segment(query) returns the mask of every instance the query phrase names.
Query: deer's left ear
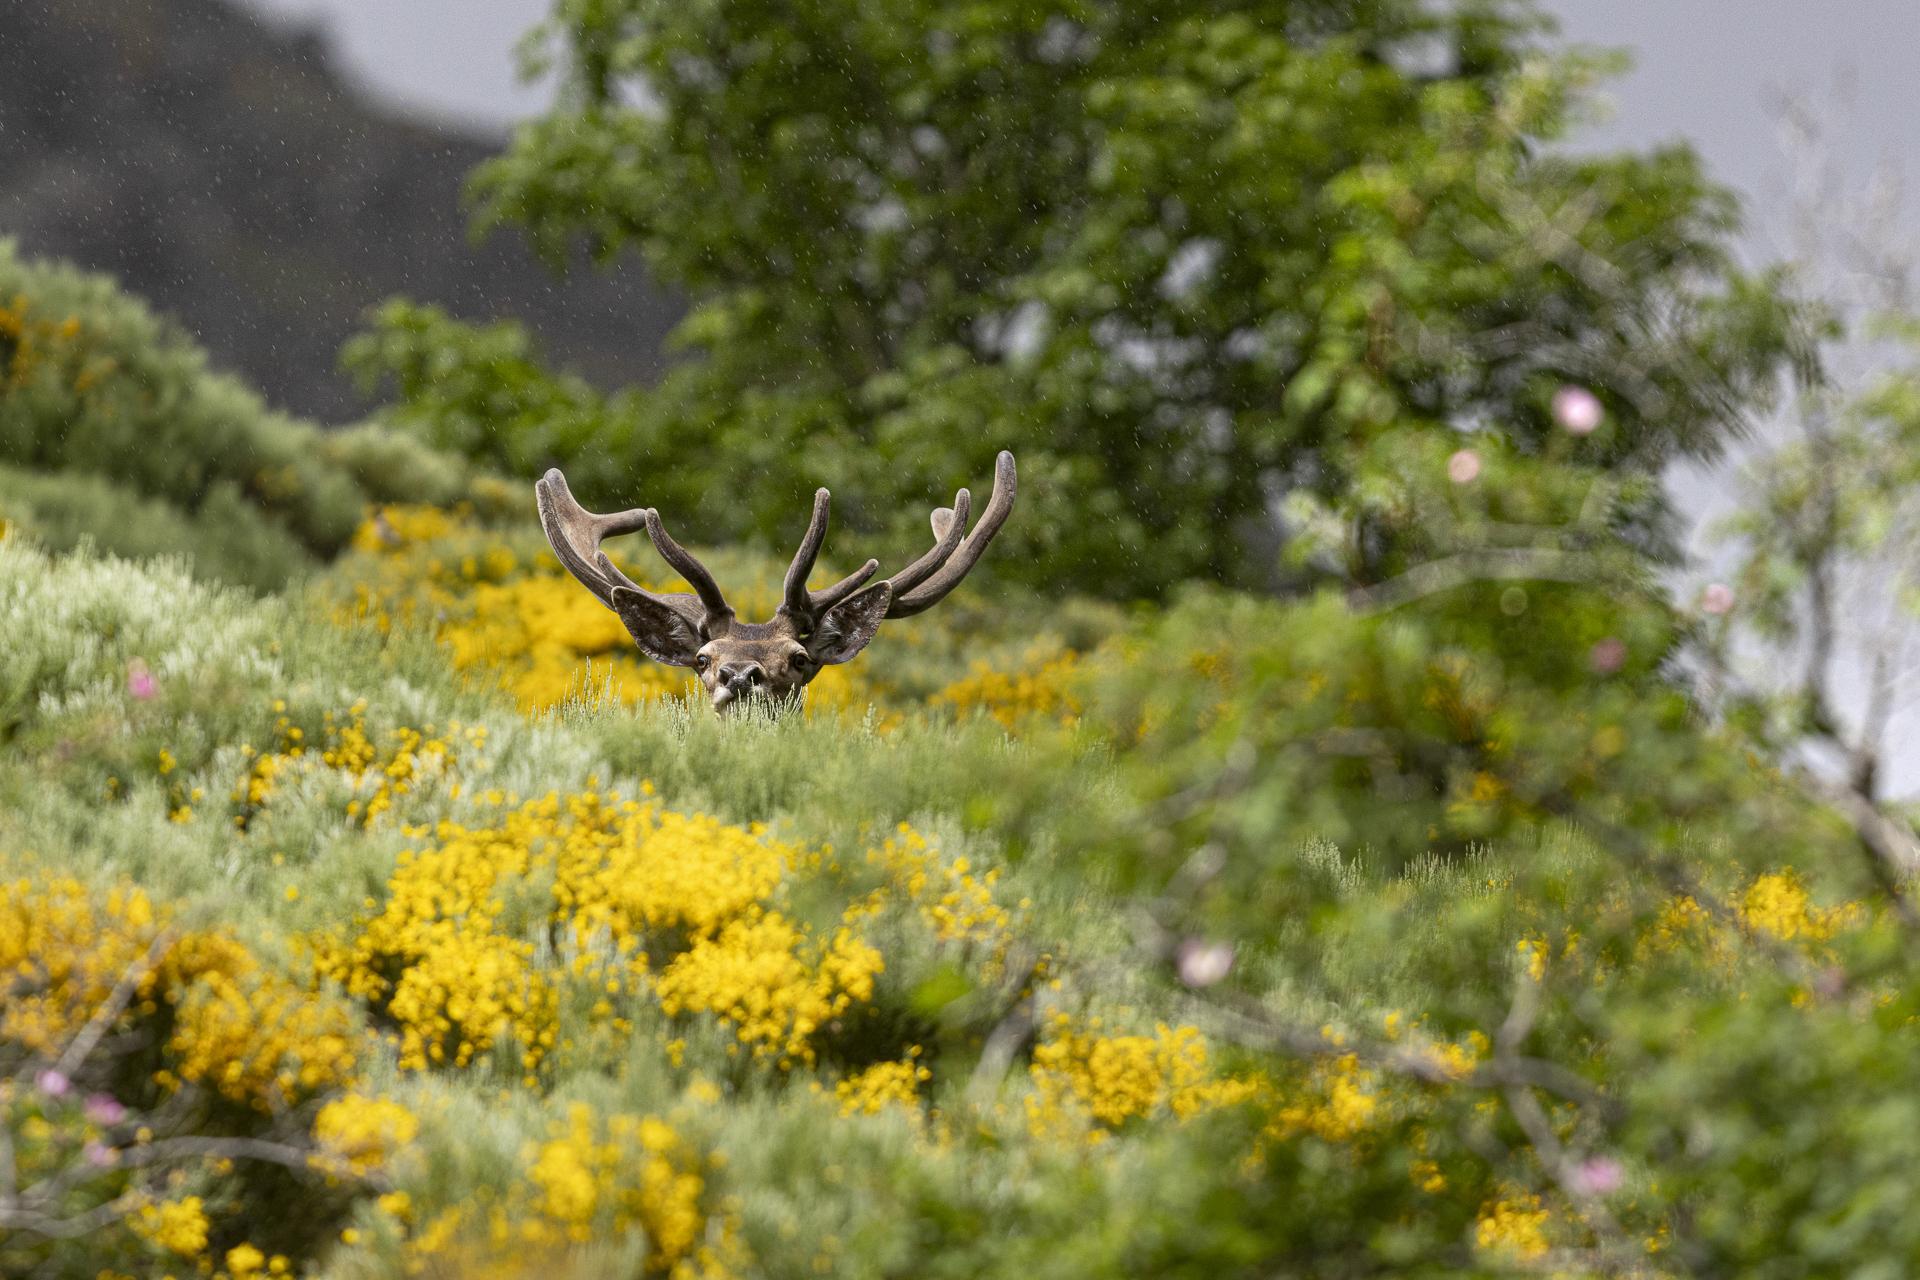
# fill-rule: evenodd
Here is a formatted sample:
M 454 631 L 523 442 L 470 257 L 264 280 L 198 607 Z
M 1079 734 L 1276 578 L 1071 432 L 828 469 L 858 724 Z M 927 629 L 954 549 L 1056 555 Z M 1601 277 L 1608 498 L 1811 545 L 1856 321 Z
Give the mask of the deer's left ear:
M 883 580 L 860 591 L 827 611 L 819 620 L 813 633 L 804 643 L 816 663 L 824 666 L 847 662 L 864 649 L 873 638 L 885 617 L 891 601 L 891 584 Z

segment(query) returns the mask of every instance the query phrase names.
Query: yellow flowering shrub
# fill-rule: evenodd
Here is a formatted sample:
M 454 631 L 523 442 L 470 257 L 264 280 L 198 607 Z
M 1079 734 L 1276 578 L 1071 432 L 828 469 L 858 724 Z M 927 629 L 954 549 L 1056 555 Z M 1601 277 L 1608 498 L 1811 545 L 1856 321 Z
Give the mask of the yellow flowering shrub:
M 164 1251 L 186 1258 L 196 1257 L 206 1248 L 208 1237 L 208 1220 L 203 1208 L 203 1199 L 198 1195 L 140 1206 L 130 1221 L 131 1230 Z
M 543 1259 L 568 1257 L 571 1249 L 596 1241 L 644 1236 L 646 1250 L 642 1274 L 649 1280 L 724 1280 L 742 1255 L 731 1218 L 717 1207 L 698 1151 L 670 1124 L 656 1116 L 601 1112 L 575 1101 L 547 1126 L 546 1135 L 519 1151 L 520 1172 L 510 1183 L 429 1215 L 407 1233 L 404 1254 L 408 1274 L 523 1277 Z M 401 1217 L 414 1217 L 411 1204 Z
M 1072 722 L 1084 709 L 1074 687 L 1081 666 L 1079 656 L 1069 650 L 1029 670 L 1001 671 L 977 661 L 967 675 L 943 688 L 929 701 L 932 706 L 949 708 L 962 715 L 984 712 L 1011 730 L 1032 716 Z
M 1740 918 L 1747 928 L 1783 941 L 1798 939 L 1822 941 L 1864 921 L 1864 910 L 1856 903 L 1825 909 L 1814 906 L 1798 876 L 1790 870 L 1765 874 L 1756 878 L 1745 892 L 1739 905 Z
M 1032 1089 L 1026 1101 L 1028 1125 L 1035 1136 L 1062 1135 L 1091 1126 L 1088 1137 L 1097 1142 L 1129 1121 L 1162 1114 L 1185 1120 L 1206 1110 L 1248 1099 L 1255 1092 L 1252 1083 L 1220 1078 L 1210 1069 L 1206 1040 L 1195 1027 L 1158 1025 L 1152 1035 L 1104 1035 L 1098 1018 L 1078 1024 L 1070 1014 L 1056 1013 L 1044 1024 L 1041 1042 L 1034 1048 L 1029 1073 Z
M 832 1019 L 872 997 L 874 977 L 884 968 L 881 953 L 843 927 L 829 940 L 813 941 L 804 929 L 777 913 L 752 909 L 709 938 L 703 938 L 669 964 L 653 984 L 666 1013 L 705 1012 L 716 1015 L 758 1059 L 775 1059 L 781 1067 L 815 1060 L 811 1037 Z
M 1011 922 L 1010 913 L 994 899 L 994 888 L 1001 876 L 997 868 L 978 873 L 967 859 L 943 860 L 910 825 L 902 823 L 894 835 L 867 853 L 868 863 L 884 872 L 893 888 L 917 907 L 939 941 L 1004 942 Z
M 313 1132 L 325 1165 L 342 1166 L 356 1173 L 367 1173 L 382 1168 L 417 1138 L 420 1122 L 408 1108 L 388 1098 L 349 1093 L 326 1104 L 315 1117 Z
M 1550 1216 L 1537 1196 L 1526 1195 L 1495 1200 L 1483 1207 L 1475 1222 L 1475 1243 L 1481 1249 L 1498 1254 L 1505 1254 L 1522 1261 L 1537 1259 L 1550 1250 L 1546 1229 Z
M 179 1271 L 227 1280 L 291 1274 L 292 1260 L 234 1238 L 248 1221 L 282 1221 L 288 1212 L 286 1171 L 318 1158 L 341 1177 L 324 1192 L 302 1189 L 318 1223 L 365 1193 L 360 1147 L 329 1161 L 324 1154 L 350 1110 L 339 1095 L 353 1087 L 372 1044 L 349 1004 L 281 972 L 232 935 L 181 926 L 174 913 L 132 887 L 97 890 L 66 876 L 30 873 L 0 879 L 0 1130 L 9 1132 L 8 1177 L 31 1197 L 62 1187 L 46 1211 L 53 1217 L 103 1205 L 117 1208 L 81 1240 L 0 1233 L 0 1272 L 65 1274 L 84 1259 L 88 1274 L 120 1273 L 131 1264 L 165 1255 Z M 310 1108 L 318 1118 L 312 1146 L 303 1137 Z M 392 1135 L 395 1147 L 414 1137 L 405 1129 Z
M 324 712 L 319 742 L 310 742 L 305 730 L 291 721 L 283 703 L 276 703 L 275 746 L 264 754 L 245 748 L 250 761 L 247 773 L 235 786 L 230 797 L 235 827 L 245 831 L 269 804 L 276 789 L 288 785 L 295 777 L 329 772 L 344 781 L 353 798 L 346 803 L 346 815 L 365 827 L 393 808 L 397 800 L 417 790 L 429 789 L 454 776 L 462 751 L 477 755 L 486 746 L 486 727 L 452 722 L 442 732 L 432 725 L 395 728 L 378 743 L 366 732 L 365 701 L 354 703 L 342 717 Z
M 1691 895 L 1675 895 L 1666 901 L 1653 922 L 1636 941 L 1639 954 L 1662 954 L 1684 949 L 1700 956 L 1716 969 L 1729 970 L 1740 953 L 1741 931 L 1758 938 L 1815 950 L 1841 933 L 1863 926 L 1869 918 L 1865 906 L 1853 901 L 1826 908 L 1815 904 L 1798 874 L 1789 869 L 1757 875 L 1728 903 L 1734 920 L 1719 919 Z
M 539 798 L 506 808 L 492 827 L 440 823 L 431 846 L 402 854 L 389 881 L 385 905 L 353 926 L 311 938 L 318 968 L 398 1025 L 402 1067 L 462 1066 L 510 1041 L 532 1072 L 554 1046 L 558 989 L 587 977 L 610 996 L 649 988 L 667 1014 L 706 1013 L 716 1016 L 755 1058 L 785 1065 L 814 1061 L 813 1038 L 829 1021 L 870 998 L 882 957 L 845 924 L 821 938 L 773 906 L 798 855 L 758 831 L 595 792 Z M 532 909 L 546 926 L 562 931 L 582 949 L 573 961 L 536 962 L 533 944 L 504 926 L 507 891 L 533 883 L 543 896 Z M 595 1012 L 610 1016 L 613 1007 L 602 999 Z
M 876 1115 L 891 1107 L 900 1107 L 917 1114 L 920 1098 L 920 1088 L 933 1077 L 931 1070 L 920 1061 L 921 1047 L 910 1046 L 905 1059 L 876 1063 L 837 1083 L 834 1088 L 834 1095 L 842 1115 Z
M 617 1232 L 632 1223 L 644 1226 L 649 1242 L 649 1266 L 662 1273 L 691 1251 L 705 1221 L 699 1205 L 704 1184 L 694 1155 L 670 1126 L 657 1118 L 617 1114 L 602 1118 L 585 1104 L 573 1104 L 547 1140 L 529 1152 L 528 1174 L 538 1216 L 522 1224 L 523 1235 L 536 1243 L 551 1229 L 574 1241 L 591 1240 L 596 1223 Z
M 122 888 L 98 896 L 72 878 L 18 878 L 0 884 L 0 971 L 12 976 L 9 998 L 0 1008 L 0 1039 L 52 1059 L 96 1016 L 122 979 L 133 978 L 132 994 L 118 1018 L 123 1028 L 171 1009 L 173 1024 L 155 1080 L 169 1089 L 200 1083 L 234 1102 L 270 1113 L 349 1082 L 358 1067 L 360 1039 L 348 1008 L 331 997 L 312 993 L 264 966 L 247 949 L 226 935 L 202 930 L 172 934 L 144 892 Z
M 343 619 L 366 622 L 386 632 L 397 625 L 427 627 L 441 643 L 455 669 L 507 691 L 524 711 L 555 707 L 572 695 L 605 685 L 621 702 L 632 703 L 684 692 L 690 685 L 689 673 L 648 661 L 639 656 L 619 619 L 570 578 L 547 551 L 523 558 L 460 513 L 425 507 L 386 506 L 376 509 L 357 531 L 353 545 L 360 554 L 359 577 L 340 612 Z M 641 582 L 652 590 L 674 590 L 679 584 Z
M 266 1111 L 283 1110 L 291 1101 L 344 1085 L 352 1079 L 358 1064 L 360 1035 L 344 1005 L 298 988 L 285 978 L 256 968 L 252 972 L 208 971 L 178 1003 L 176 1026 L 168 1046 L 175 1062 L 172 1073 L 179 1080 L 203 1083 L 230 1099 Z
M 1270 1136 L 1284 1139 L 1305 1133 L 1333 1142 L 1348 1142 L 1371 1127 L 1380 1111 L 1379 1082 L 1376 1073 L 1362 1066 L 1356 1055 L 1344 1054 L 1316 1062 L 1308 1072 L 1304 1090 L 1284 1100 L 1276 1109 L 1268 1131 Z

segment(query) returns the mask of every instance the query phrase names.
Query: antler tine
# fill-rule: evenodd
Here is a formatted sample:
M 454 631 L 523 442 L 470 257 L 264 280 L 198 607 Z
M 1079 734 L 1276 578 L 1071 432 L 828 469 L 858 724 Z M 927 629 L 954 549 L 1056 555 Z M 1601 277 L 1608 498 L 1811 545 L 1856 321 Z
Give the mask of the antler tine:
M 817 592 L 809 592 L 809 600 L 814 616 L 818 617 L 850 596 L 870 579 L 879 568 L 878 559 L 869 559 L 865 564 L 838 582 Z
M 537 507 L 542 526 L 553 551 L 566 569 L 605 604 L 612 608 L 611 591 L 617 585 L 633 585 L 621 575 L 608 577 L 596 561 L 602 557 L 598 547 L 603 539 L 644 529 L 649 512 L 644 507 L 606 515 L 586 511 L 573 497 L 561 470 L 550 469 L 535 486 Z
M 658 552 L 694 589 L 706 611 L 702 629 L 710 638 L 724 632 L 734 619 L 734 613 L 710 572 L 689 552 L 674 540 L 665 530 L 657 511 L 648 508 L 645 513 L 645 527 Z
M 810 524 L 787 570 L 783 586 L 783 611 L 798 617 L 809 618 L 815 614 L 816 607 L 807 590 L 806 581 L 814 567 L 829 525 L 830 493 L 826 487 L 816 490 Z
M 954 551 L 945 556 L 927 579 L 910 590 L 902 590 L 899 578 L 894 579 L 895 591 L 886 614 L 888 620 L 912 616 L 939 602 L 963 580 L 978 561 L 1011 512 L 1016 494 L 1017 476 L 1013 454 L 1003 450 L 997 457 L 993 491 L 979 522 Z M 953 537 L 964 525 L 964 514 L 956 501 L 955 516 L 941 541 Z
M 612 595 L 616 589 L 628 589 L 672 608 L 697 629 L 702 624 L 701 608 L 694 598 L 681 593 L 659 594 L 647 591 L 622 573 L 600 547 L 600 542 L 607 537 L 636 532 L 645 527 L 651 512 L 643 507 L 606 515 L 586 511 L 572 496 L 562 472 L 551 468 L 535 486 L 538 513 L 550 545 L 563 566 L 607 607 L 618 610 Z
M 970 493 L 965 487 L 957 491 L 952 508 L 937 508 L 931 513 L 930 520 L 936 543 L 929 551 L 890 578 L 896 599 L 925 581 L 949 559 L 965 534 L 970 507 Z

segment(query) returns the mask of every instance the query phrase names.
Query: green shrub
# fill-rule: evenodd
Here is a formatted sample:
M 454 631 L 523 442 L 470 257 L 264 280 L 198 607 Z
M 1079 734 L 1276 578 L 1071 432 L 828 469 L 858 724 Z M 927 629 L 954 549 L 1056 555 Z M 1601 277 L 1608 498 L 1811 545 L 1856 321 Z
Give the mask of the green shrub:
M 94 475 L 128 493 L 166 504 L 191 519 L 235 527 L 212 538 L 243 538 L 242 529 L 269 524 L 267 559 L 278 555 L 290 537 L 312 556 L 328 557 L 347 543 L 370 500 L 405 493 L 445 502 L 466 496 L 470 480 L 465 464 L 366 426 L 335 440 L 314 426 L 272 411 L 237 379 L 210 369 L 205 354 L 180 327 L 119 290 L 111 280 L 58 263 L 24 260 L 9 241 L 0 241 L 0 462 L 37 472 Z M 242 504 L 253 513 L 234 523 L 234 511 Z
M 285 528 L 267 518 L 229 483 L 216 484 L 195 515 L 162 501 L 142 496 L 99 476 L 81 473 L 37 473 L 0 466 L 0 518 L 52 550 L 65 551 L 89 541 L 102 552 L 130 559 L 182 556 L 200 577 L 266 591 L 276 589 L 316 563 L 312 556 Z

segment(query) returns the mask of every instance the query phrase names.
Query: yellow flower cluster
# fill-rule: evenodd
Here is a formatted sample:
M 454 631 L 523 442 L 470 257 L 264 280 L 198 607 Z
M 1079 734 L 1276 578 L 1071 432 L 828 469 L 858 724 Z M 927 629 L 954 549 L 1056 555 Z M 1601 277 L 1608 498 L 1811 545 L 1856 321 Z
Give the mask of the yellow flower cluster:
M 276 703 L 275 750 L 257 754 L 248 746 L 251 765 L 231 794 L 234 826 L 244 831 L 269 803 L 274 790 L 295 774 L 324 770 L 344 775 L 355 797 L 346 807 L 347 816 L 369 826 L 401 797 L 453 775 L 457 761 L 457 745 L 476 754 L 486 746 L 485 726 L 464 726 L 454 721 L 443 734 L 432 725 L 394 729 L 384 747 L 377 746 L 365 729 L 365 700 L 349 707 L 344 724 L 332 711 L 324 714 L 319 750 L 312 750 L 304 730 L 290 721 L 283 703 Z
M 519 1277 L 532 1274 L 528 1264 L 569 1256 L 567 1251 L 593 1241 L 643 1234 L 647 1248 L 643 1274 L 649 1280 L 725 1280 L 742 1252 L 731 1217 L 708 1209 L 709 1190 L 697 1152 L 672 1126 L 656 1117 L 599 1113 L 586 1103 L 572 1103 L 543 1140 L 529 1145 L 521 1154 L 525 1174 L 500 1192 L 438 1212 L 413 1231 L 406 1243 L 407 1274 Z
M 951 708 L 959 714 L 986 713 L 1010 729 L 1035 716 L 1067 721 L 1076 720 L 1083 708 L 1075 688 L 1080 669 L 1079 656 L 1070 650 L 1032 669 L 1009 672 L 999 671 L 980 661 L 974 664 L 969 674 L 941 689 L 930 701 L 931 706 Z
M 355 996 L 383 1009 L 400 1027 L 400 1066 L 411 1070 L 448 1064 L 464 1068 L 506 1036 L 518 1042 L 528 1071 L 536 1067 L 553 1040 L 554 997 L 549 980 L 532 965 L 532 946 L 499 930 L 502 905 L 494 890 L 501 878 L 526 875 L 539 833 L 527 824 L 534 815 L 524 811 L 502 830 L 473 831 L 447 822 L 439 827 L 437 848 L 401 854 L 383 911 L 362 923 L 350 941 L 335 935 L 315 939 L 316 967 Z
M 917 1114 L 920 1087 L 931 1079 L 932 1072 L 920 1061 L 921 1049 L 918 1045 L 909 1047 L 907 1058 L 896 1061 L 881 1061 L 835 1084 L 834 1095 L 843 1115 L 876 1115 L 890 1107 L 901 1107 Z
M 226 1097 L 264 1111 L 276 1111 L 294 1101 L 341 1085 L 352 1079 L 358 1064 L 358 1032 L 346 1006 L 300 989 L 282 977 L 259 968 L 249 963 L 207 970 L 178 1004 L 176 1028 L 169 1042 L 176 1079 L 204 1083 Z
M 1758 875 L 1731 906 L 1738 926 L 1716 918 L 1690 894 L 1670 898 L 1639 940 L 1639 946 L 1656 954 L 1687 948 L 1723 970 L 1734 963 L 1738 954 L 1741 932 L 1779 942 L 1818 944 L 1865 923 L 1868 909 L 1858 901 L 1831 907 L 1816 906 L 1797 873 L 1790 869 Z
M 552 1230 L 577 1243 L 593 1239 L 596 1225 L 616 1233 L 637 1224 L 644 1228 L 649 1242 L 649 1268 L 663 1274 L 693 1250 L 705 1224 L 699 1201 L 705 1186 L 693 1153 L 668 1124 L 652 1116 L 638 1117 L 622 1114 L 600 1117 L 588 1105 L 575 1103 L 545 1142 L 529 1153 L 528 1180 L 533 1188 L 538 1215 L 522 1224 L 524 1237 L 537 1244 Z
M 1833 908 L 1816 908 L 1797 875 L 1789 870 L 1758 876 L 1745 892 L 1739 910 L 1743 924 L 1749 929 L 1783 941 L 1798 939 L 1821 942 L 1863 921 L 1865 913 L 1861 905 L 1852 903 Z
M 355 534 L 354 545 L 372 564 L 371 576 L 356 587 L 345 615 L 387 631 L 396 625 L 428 625 L 457 669 L 509 691 L 523 711 L 545 710 L 604 681 L 619 700 L 629 703 L 680 693 L 690 687 L 687 673 L 641 659 L 618 618 L 566 575 L 547 552 L 525 561 L 475 527 L 461 515 L 427 507 L 379 507 Z M 645 584 L 659 591 L 674 587 Z
M 1545 1230 L 1550 1216 L 1537 1196 L 1527 1195 L 1496 1200 L 1482 1207 L 1475 1224 L 1475 1242 L 1479 1248 L 1490 1252 L 1507 1254 L 1524 1261 L 1540 1258 L 1550 1250 L 1550 1244 Z
M 1386 1040 L 1400 1042 L 1412 1031 L 1416 1035 L 1415 1048 L 1450 1079 L 1460 1080 L 1471 1074 L 1490 1051 L 1491 1043 L 1480 1031 L 1471 1031 L 1459 1042 L 1441 1040 L 1422 1034 L 1424 1018 L 1410 1022 L 1402 1011 L 1395 1010 L 1385 1013 L 1382 1020 Z M 1541 957 L 1543 967 L 1547 948 L 1543 939 L 1526 939 L 1517 944 L 1516 951 L 1530 970 L 1535 956 Z M 1323 1036 L 1337 1047 L 1345 1040 L 1331 1028 L 1323 1028 Z
M 779 914 L 755 907 L 708 938 L 702 938 L 668 965 L 653 985 L 666 1013 L 703 1012 L 715 1014 L 758 1059 L 773 1059 L 783 1068 L 814 1061 L 813 1035 L 856 1004 L 871 1000 L 875 977 L 885 968 L 880 953 L 843 926 L 828 941 L 814 942 L 803 928 Z
M 1355 1054 L 1344 1054 L 1318 1062 L 1309 1074 L 1306 1094 L 1286 1100 L 1276 1111 L 1268 1130 L 1269 1136 L 1283 1139 L 1307 1133 L 1331 1142 L 1348 1142 L 1372 1126 L 1379 1112 L 1380 1100 L 1375 1073 L 1361 1066 Z
M 402 1067 L 464 1066 L 508 1039 L 531 1072 L 554 1046 L 558 990 L 569 981 L 590 978 L 606 996 L 634 991 L 656 969 L 651 990 L 669 1015 L 705 1012 L 720 1018 L 756 1059 L 812 1062 L 814 1035 L 853 1005 L 870 999 L 882 957 L 844 925 L 822 939 L 772 906 L 797 855 L 758 831 L 592 792 L 518 803 L 487 828 L 441 823 L 429 848 L 402 854 L 382 908 L 350 929 L 311 939 L 318 968 L 398 1024 Z M 507 892 L 532 886 L 540 899 L 520 914 L 570 940 L 576 959 L 540 964 L 532 944 L 504 924 Z M 603 997 L 594 1013 L 613 1012 Z
M 55 1058 L 98 1010 L 124 975 L 142 965 L 158 932 L 155 910 L 147 895 L 137 890 L 117 890 L 100 900 L 78 881 L 67 877 L 35 878 L 20 877 L 0 883 L 0 976 L 7 980 L 7 998 L 0 1006 L 0 1039 L 22 1046 L 39 1057 Z M 151 973 L 140 984 L 136 997 L 149 1000 L 157 980 Z
M 389 505 L 375 508 L 356 530 L 352 543 L 356 550 L 369 553 L 389 553 L 405 547 L 445 538 L 455 531 L 455 518 L 446 511 L 427 505 Z
M 116 890 L 99 898 L 72 878 L 18 879 L 0 885 L 0 972 L 12 978 L 8 1001 L 0 1009 L 0 1038 L 45 1057 L 56 1057 L 104 1006 L 118 982 L 133 979 L 132 995 L 118 1017 L 126 1028 L 171 1009 L 173 1025 L 155 1079 L 168 1089 L 199 1082 L 233 1101 L 270 1113 L 350 1080 L 358 1060 L 356 1030 L 348 1007 L 329 997 L 310 993 L 262 965 L 244 946 L 221 934 L 199 930 L 169 937 L 150 900 L 138 890 Z
M 892 887 L 917 906 L 940 941 L 1004 942 L 1012 920 L 1008 911 L 996 902 L 993 891 L 1001 873 L 996 869 L 977 875 L 968 859 L 942 860 L 924 838 L 904 822 L 893 836 L 867 854 L 869 863 L 885 872 Z
M 1206 1040 L 1195 1027 L 1158 1025 L 1153 1035 L 1102 1035 L 1100 1019 L 1091 1019 L 1081 1030 L 1069 1014 L 1055 1013 L 1045 1026 L 1042 1042 L 1034 1049 L 1029 1072 L 1033 1090 L 1026 1102 L 1028 1125 L 1035 1136 L 1059 1136 L 1085 1129 L 1096 1143 L 1127 1121 L 1164 1113 L 1182 1119 L 1251 1098 L 1256 1087 L 1247 1082 L 1219 1078 L 1209 1067 Z
M 141 1205 L 128 1223 L 134 1233 L 162 1249 L 182 1257 L 193 1258 L 206 1248 L 209 1225 L 201 1196 L 189 1196 L 184 1199 Z
M 323 1166 L 338 1165 L 358 1175 L 382 1169 L 418 1136 L 419 1119 L 403 1105 L 385 1097 L 369 1097 L 352 1092 L 327 1103 L 314 1118 L 313 1134 L 323 1155 L 315 1161 Z
M 277 1254 L 269 1257 L 251 1243 L 243 1243 L 228 1250 L 225 1256 L 227 1280 L 256 1280 L 263 1276 L 284 1276 L 290 1274 L 290 1262 L 287 1257 Z M 221 1278 L 216 1273 L 216 1280 Z

